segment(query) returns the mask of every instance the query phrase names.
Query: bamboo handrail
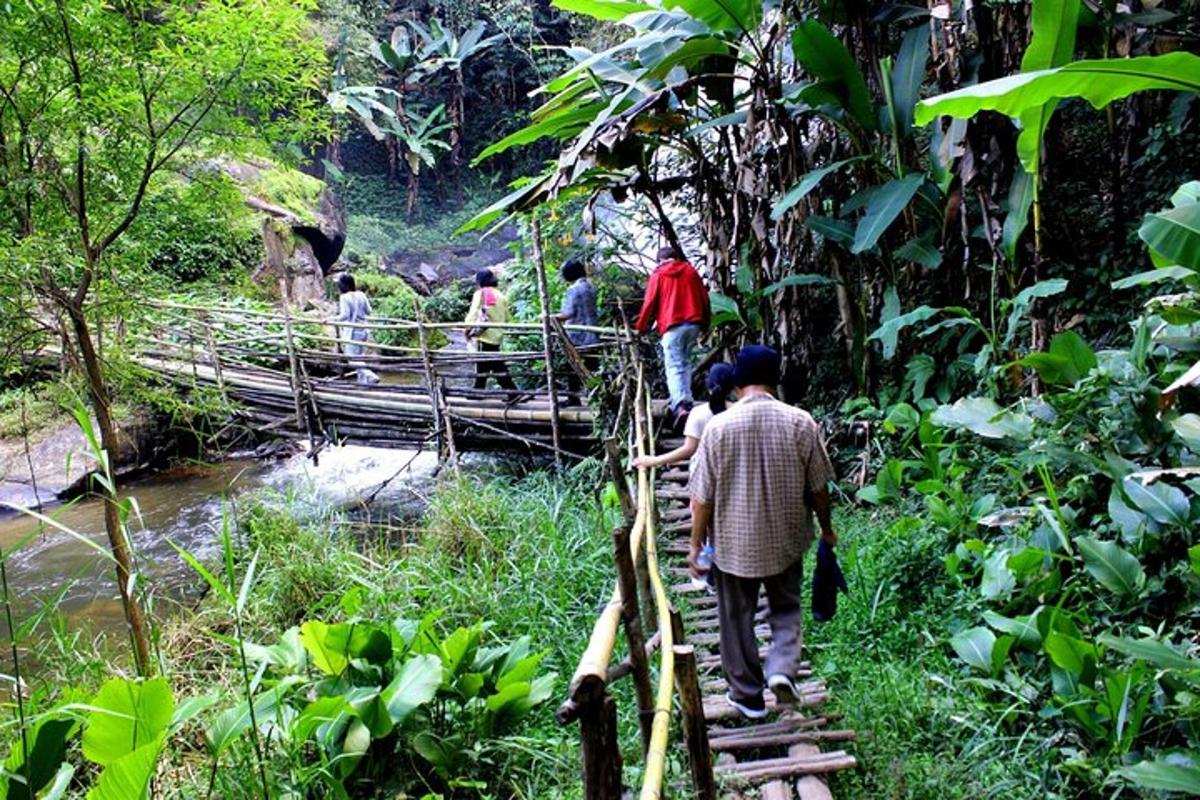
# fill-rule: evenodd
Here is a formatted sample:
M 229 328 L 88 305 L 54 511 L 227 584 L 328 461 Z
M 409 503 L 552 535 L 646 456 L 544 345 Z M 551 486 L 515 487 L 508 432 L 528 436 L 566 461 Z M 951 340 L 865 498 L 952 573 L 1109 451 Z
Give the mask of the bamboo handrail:
M 655 600 L 661 637 L 659 683 L 649 746 L 647 753 L 640 796 L 642 800 L 656 800 L 661 797 L 667 747 L 669 740 L 672 699 L 674 691 L 674 634 L 671 623 L 670 606 L 659 571 L 656 540 L 657 535 L 653 491 L 653 469 L 640 468 L 638 472 L 639 490 L 639 506 L 645 508 L 645 549 L 648 570 Z M 639 363 L 637 412 L 635 416 L 636 433 L 640 455 L 646 455 L 654 448 L 648 434 L 646 421 L 651 418 L 652 410 L 651 399 L 646 392 L 642 367 Z
M 148 304 L 153 307 L 231 315 L 245 317 L 249 316 L 276 321 L 282 324 L 284 320 L 281 314 L 231 306 L 190 304 L 156 299 Z M 343 325 L 349 327 L 383 330 L 407 330 L 415 332 L 417 323 L 411 320 L 373 315 L 376 322 L 338 323 L 328 318 L 310 317 L 302 315 L 292 315 L 293 324 Z M 456 322 L 424 323 L 427 330 L 483 328 L 518 331 L 529 333 L 541 333 L 541 323 L 501 322 Z M 622 334 L 612 327 L 566 324 L 565 328 L 570 331 L 595 333 L 610 336 L 618 340 L 623 339 Z

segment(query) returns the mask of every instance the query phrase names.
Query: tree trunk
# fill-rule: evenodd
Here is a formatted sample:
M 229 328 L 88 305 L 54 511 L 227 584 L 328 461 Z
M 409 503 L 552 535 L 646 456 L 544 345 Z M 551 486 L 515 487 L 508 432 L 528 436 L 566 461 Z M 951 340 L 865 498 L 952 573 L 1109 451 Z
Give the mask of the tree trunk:
M 119 516 L 116 478 L 110 471 L 108 487 L 104 497 L 104 518 L 111 551 L 116 565 L 117 581 L 133 646 L 137 671 L 140 676 L 149 676 L 153 670 L 147 625 L 138 598 L 132 590 L 131 579 L 133 574 L 131 551 Z M 112 408 L 99 357 L 95 347 L 82 304 L 69 300 L 65 309 L 70 318 L 88 386 L 89 395 L 100 433 L 101 446 L 107 454 L 111 466 L 119 451 L 118 435 L 112 416 Z
M 456 197 L 456 207 L 461 210 L 464 205 L 461 171 L 462 139 L 462 128 L 464 112 L 464 99 L 465 89 L 461 68 L 455 72 L 454 92 L 451 101 L 452 128 L 450 133 L 451 139 L 451 159 Z

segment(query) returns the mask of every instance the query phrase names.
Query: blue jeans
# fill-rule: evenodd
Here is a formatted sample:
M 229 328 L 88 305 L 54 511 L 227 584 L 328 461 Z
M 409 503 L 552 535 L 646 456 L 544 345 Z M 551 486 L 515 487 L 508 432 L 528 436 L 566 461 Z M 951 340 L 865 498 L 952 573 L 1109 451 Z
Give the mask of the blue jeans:
M 662 336 L 662 348 L 671 409 L 677 409 L 680 403 L 686 402 L 690 404 L 693 400 L 691 388 L 693 369 L 692 354 L 700 334 L 700 326 L 694 323 L 682 323 L 671 328 Z

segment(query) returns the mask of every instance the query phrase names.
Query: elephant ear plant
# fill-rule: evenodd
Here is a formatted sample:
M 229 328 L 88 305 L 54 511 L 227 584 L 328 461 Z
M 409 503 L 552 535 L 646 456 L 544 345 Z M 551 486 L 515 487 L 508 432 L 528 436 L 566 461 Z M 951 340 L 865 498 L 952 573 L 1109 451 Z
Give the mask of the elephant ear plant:
M 890 429 L 916 457 L 898 460 L 869 491 L 869 500 L 899 502 L 908 486 L 922 498 L 930 520 L 946 535 L 945 567 L 956 580 L 978 587 L 977 606 L 952 623 L 947 645 L 978 678 L 979 693 L 1009 720 L 1067 729 L 1082 745 L 1075 767 L 1107 776 L 1105 783 L 1196 794 L 1200 785 L 1200 703 L 1200 660 L 1195 657 L 1195 608 L 1200 595 L 1200 416 L 1186 409 L 1200 375 L 1193 355 L 1200 346 L 1200 185 L 1192 181 L 1173 194 L 1171 208 L 1146 216 L 1139 230 L 1156 268 L 1118 281 L 1114 289 L 1134 289 L 1171 281 L 1185 291 L 1150 298 L 1132 328 L 1129 349 L 1095 350 L 1069 329 L 1052 337 L 1047 351 L 1020 356 L 1013 365 L 1036 371 L 1046 389 L 1041 396 L 1003 405 L 1003 395 L 967 397 L 939 407 L 930 400 L 889 413 Z

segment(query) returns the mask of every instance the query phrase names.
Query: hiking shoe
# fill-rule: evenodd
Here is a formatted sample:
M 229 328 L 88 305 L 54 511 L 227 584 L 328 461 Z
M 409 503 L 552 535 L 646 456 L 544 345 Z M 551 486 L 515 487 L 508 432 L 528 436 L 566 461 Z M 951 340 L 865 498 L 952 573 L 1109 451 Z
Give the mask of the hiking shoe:
M 796 704 L 800 699 L 800 692 L 792 679 L 787 675 L 780 673 L 770 675 L 767 682 L 769 687 L 780 704 Z
M 716 595 L 715 587 L 711 580 L 711 570 L 702 577 L 695 577 L 691 578 L 691 584 L 693 588 L 708 595 Z
M 740 701 L 735 700 L 729 692 L 725 696 L 728 703 L 746 719 L 755 720 L 759 720 L 765 718 L 768 713 L 764 701 L 761 696 L 751 699 Z

